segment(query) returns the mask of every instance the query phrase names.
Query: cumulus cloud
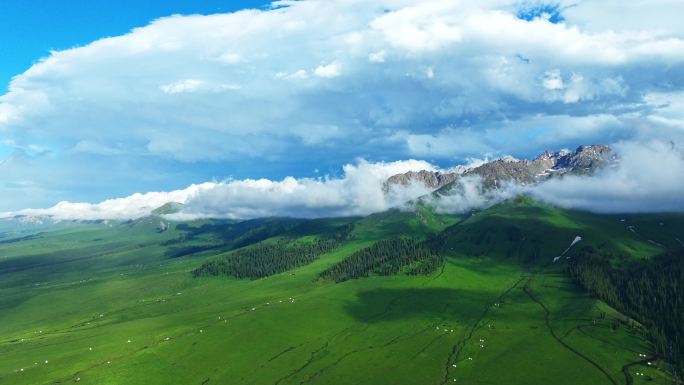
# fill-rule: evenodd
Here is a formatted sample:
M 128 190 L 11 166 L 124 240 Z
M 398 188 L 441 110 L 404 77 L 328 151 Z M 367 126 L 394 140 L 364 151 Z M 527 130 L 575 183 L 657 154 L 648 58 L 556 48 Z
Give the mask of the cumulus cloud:
M 481 106 L 474 114 L 490 115 L 507 107 L 527 109 L 532 116 L 546 108 L 524 104 L 560 101 L 573 103 L 637 98 L 649 84 L 638 84 L 643 72 L 633 72 L 634 65 L 653 69 L 680 68 L 684 58 L 683 30 L 585 31 L 569 17 L 561 24 L 543 18 L 521 20 L 509 0 L 474 3 L 447 1 L 402 1 L 378 0 L 370 2 L 309 0 L 301 2 L 280 2 L 275 9 L 203 16 L 177 16 L 161 19 L 122 36 L 101 39 L 83 47 L 55 52 L 12 80 L 8 93 L 0 98 L 0 123 L 7 134 L 25 142 L 98 140 L 106 128 L 108 138 L 139 144 L 154 154 L 192 160 L 216 157 L 217 150 L 197 151 L 203 147 L 222 147 L 221 159 L 235 159 L 234 148 L 224 148 L 232 136 L 254 143 L 273 133 L 281 137 L 279 148 L 250 147 L 253 156 L 262 156 L 264 151 L 285 153 L 298 143 L 300 125 L 344 125 L 346 143 L 384 135 L 382 128 L 396 129 L 415 126 L 414 130 L 427 129 L 421 121 L 434 121 L 431 131 L 470 118 L 472 107 Z M 146 145 L 155 142 L 156 125 L 164 125 L 164 133 L 182 138 L 188 145 L 176 148 Z M 601 80 L 622 78 L 620 90 L 634 86 L 635 96 L 619 92 L 589 92 L 583 88 L 602 89 Z M 461 96 L 473 105 L 453 105 L 447 119 L 436 119 L 437 106 L 447 106 Z M 566 90 L 557 99 L 545 100 L 543 90 Z M 294 87 L 292 83 L 272 80 L 310 79 Z M 213 144 L 205 138 L 217 134 L 226 138 Z M 111 115 L 126 110 L 126 119 L 114 120 Z M 516 60 L 517 56 L 528 58 L 527 63 Z M 491 81 L 495 88 L 483 93 Z M 319 110 L 316 98 L 327 108 Z M 433 80 L 422 84 L 420 78 Z
M 49 156 L 32 162 L 49 164 L 48 169 L 27 166 L 8 172 L 7 186 L 0 185 L 0 198 L 17 205 L 15 184 L 29 179 L 34 183 L 34 204 L 80 196 L 90 182 L 91 201 L 113 193 L 97 187 L 99 169 L 119 169 L 111 178 L 129 192 L 151 190 L 142 181 L 152 174 L 160 187 L 176 187 L 218 176 L 220 180 L 237 172 L 239 179 L 266 177 L 280 182 L 287 175 L 305 176 L 301 170 L 332 168 L 358 157 L 389 160 L 417 157 L 443 164 L 483 154 L 529 156 L 541 148 L 573 147 L 585 143 L 681 136 L 684 117 L 680 109 L 673 108 L 684 88 L 684 28 L 676 16 L 681 4 L 666 0 L 650 2 L 554 2 L 555 7 L 529 7 L 530 2 L 491 0 L 473 2 L 446 0 L 309 0 L 275 2 L 270 8 L 211 15 L 172 16 L 160 19 L 122 35 L 104 38 L 74 49 L 55 51 L 12 80 L 5 95 L 0 96 L 0 134 L 14 144 L 0 146 L 0 154 L 23 148 L 45 148 Z M 179 182 L 177 169 L 192 175 Z M 129 177 L 143 168 L 146 177 Z M 285 163 L 296 170 L 279 169 Z
M 340 75 L 340 65 L 337 63 L 330 63 L 332 64 L 322 65 L 317 67 L 314 71 L 314 75 L 324 78 L 332 78 L 336 77 Z

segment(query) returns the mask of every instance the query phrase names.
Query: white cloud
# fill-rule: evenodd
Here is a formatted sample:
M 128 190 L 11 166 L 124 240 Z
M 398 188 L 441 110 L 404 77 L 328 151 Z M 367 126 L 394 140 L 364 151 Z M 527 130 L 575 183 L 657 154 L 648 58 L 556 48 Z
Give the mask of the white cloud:
M 434 134 L 409 134 L 406 139 L 409 151 L 414 157 L 454 157 L 463 158 L 490 154 L 494 156 L 521 153 L 533 141 L 537 148 L 528 156 L 533 156 L 544 149 L 557 149 L 563 147 L 568 143 L 578 145 L 590 143 L 610 143 L 628 137 L 639 137 L 639 119 L 616 116 L 609 114 L 598 114 L 584 116 L 552 115 L 537 115 L 522 121 L 511 120 L 491 125 L 487 123 L 473 127 L 448 127 Z M 655 135 L 646 127 L 646 137 Z M 669 135 L 672 131 L 664 130 L 663 135 Z
M 424 161 L 411 160 L 382 163 L 369 163 L 361 159 L 357 164 L 348 164 L 343 167 L 344 175 L 338 179 L 329 177 L 316 179 L 287 177 L 278 181 L 263 179 L 230 180 L 223 182 L 209 182 L 170 192 L 137 193 L 124 198 L 110 199 L 97 204 L 64 202 L 47 209 L 29 209 L 4 213 L 4 216 L 18 215 L 49 216 L 62 220 L 127 219 L 133 219 L 149 215 L 151 211 L 169 202 L 183 203 L 185 207 L 181 213 L 168 217 L 173 219 L 214 218 L 234 218 L 238 219 L 277 216 L 312 217 L 365 215 L 401 205 L 430 191 L 420 184 L 405 186 L 395 186 L 387 194 L 383 190 L 383 184 L 390 176 L 408 171 L 435 170 L 434 166 Z
M 675 131 L 680 135 L 684 135 L 684 92 L 656 92 L 647 94 L 644 99 L 650 107 L 658 112 L 653 114 L 648 117 L 648 122 L 657 127 L 665 127 Z
M 316 76 L 324 78 L 332 78 L 340 76 L 340 65 L 337 63 L 330 63 L 332 64 L 322 65 L 315 68 L 314 73 Z
M 304 79 L 308 78 L 308 72 L 305 70 L 301 69 L 291 73 L 287 73 L 281 72 L 276 73 L 275 77 L 279 79 L 289 79 L 287 80 L 293 79 L 295 80 L 300 79 Z
M 175 94 L 180 93 L 193 92 L 197 90 L 204 85 L 201 80 L 191 79 L 187 79 L 179 81 L 160 86 L 160 89 L 164 92 L 168 94 Z
M 312 179 L 308 178 L 297 179 L 290 177 L 275 181 L 265 179 L 230 181 L 219 184 L 187 201 L 187 207 L 179 214 L 171 217 L 177 219 L 204 217 L 247 218 L 278 216 L 315 217 L 365 215 L 401 205 L 410 200 L 425 194 L 430 190 L 421 185 L 395 186 L 387 194 L 383 192 L 383 184 L 390 176 L 400 173 L 425 169 L 435 170 L 434 166 L 426 162 L 413 160 L 384 163 L 370 163 L 362 160 L 355 164 L 348 164 L 343 167 L 344 175 L 339 178 Z
M 546 99 L 549 101 L 555 101 L 559 100 L 565 103 L 577 103 L 581 101 L 586 101 L 593 100 L 600 97 L 609 95 L 622 96 L 626 94 L 628 88 L 621 77 L 610 77 L 598 79 L 587 79 L 580 73 L 573 72 L 564 78 L 560 70 L 556 69 L 545 73 L 542 79 L 542 85 L 547 90 Z
M 433 196 L 428 196 L 425 201 L 434 207 L 437 212 L 442 213 L 463 213 L 472 210 L 477 210 L 486 208 L 512 197 L 519 193 L 520 189 L 515 186 L 499 189 L 485 189 L 479 176 L 467 176 L 457 180 L 448 194 L 437 197 Z
M 12 105 L 8 104 L 0 103 L 0 124 L 7 124 L 10 120 L 12 117 Z M 1 130 L 3 126 L 0 126 Z
M 192 185 L 185 189 L 168 192 L 159 192 L 139 193 L 123 198 L 110 199 L 96 204 L 67 202 L 63 201 L 48 209 L 27 209 L 15 212 L 2 213 L 5 217 L 16 215 L 41 216 L 50 216 L 58 220 L 90 220 L 109 219 L 122 220 L 138 218 L 149 215 L 151 211 L 169 202 L 183 203 L 195 196 L 214 187 L 216 183 L 204 183 L 199 185 Z
M 414 53 L 434 51 L 453 45 L 462 39 L 462 34 L 460 26 L 462 22 L 461 16 L 455 11 L 459 9 L 463 11 L 465 7 L 455 2 L 441 1 L 426 1 L 415 5 L 410 5 L 375 18 L 370 24 L 371 28 L 381 34 L 389 45 Z
M 0 98 L 0 129 L 19 141 L 53 143 L 101 142 L 103 133 L 128 148 L 157 149 L 150 155 L 180 159 L 215 159 L 215 153 L 230 161 L 240 156 L 225 148 L 227 141 L 257 143 L 274 134 L 280 137 L 278 149 L 268 148 L 269 153 L 289 154 L 299 138 L 297 124 L 335 125 L 344 129 L 345 146 L 357 140 L 363 143 L 385 135 L 384 130 L 413 129 L 433 133 L 456 120 L 470 119 L 471 112 L 497 120 L 511 109 L 530 114 L 543 113 L 545 102 L 563 101 L 571 104 L 612 102 L 633 87 L 636 96 L 650 83 L 640 83 L 631 66 L 664 69 L 684 63 L 683 30 L 585 30 L 569 17 L 565 24 L 553 24 L 546 20 L 525 21 L 517 19 L 511 2 L 411 1 L 375 0 L 361 7 L 357 1 L 314 1 L 282 3 L 287 6 L 265 11 L 252 10 L 228 14 L 177 16 L 161 19 L 125 35 L 102 39 L 78 48 L 55 52 L 12 80 L 8 93 Z M 155 130 L 163 124 L 166 134 L 181 138 L 185 145 L 172 150 L 144 142 L 157 142 Z M 439 72 L 439 80 L 416 87 L 415 74 L 424 70 L 425 78 Z M 273 77 L 304 81 L 310 73 L 332 82 L 272 82 Z M 470 106 L 449 107 L 454 100 L 469 100 Z M 184 98 L 160 99 L 157 90 Z M 578 19 L 587 17 L 579 12 L 585 3 L 571 9 Z M 263 156 L 263 146 L 253 145 L 253 156 Z M 611 88 L 601 80 L 613 79 L 613 92 L 597 92 Z M 543 91 L 559 91 L 558 95 L 546 98 Z M 126 119 L 114 119 L 122 111 L 126 111 Z M 526 57 L 529 63 L 520 63 L 516 56 Z M 415 127 L 430 120 L 432 127 Z M 592 105 L 575 107 L 580 110 L 592 109 Z M 540 82 L 552 70 L 555 75 Z M 322 110 L 314 101 L 329 106 Z M 206 144 L 213 148 L 198 152 Z M 207 140 L 218 135 L 222 140 Z
M 496 189 L 485 189 L 478 177 L 466 177 L 459 180 L 449 194 L 436 199 L 430 196 L 428 200 L 439 212 L 457 213 L 466 212 L 473 209 L 482 209 L 518 195 L 523 194 L 559 207 L 602 213 L 684 212 L 684 165 L 684 150 L 679 143 L 654 140 L 647 142 L 620 142 L 610 146 L 619 155 L 619 163 L 613 166 L 603 168 L 591 176 L 567 175 L 561 178 L 556 178 L 534 185 L 523 186 L 510 183 L 503 184 Z
M 544 75 L 543 81 L 542 83 L 544 88 L 548 90 L 561 90 L 565 88 L 565 87 L 560 71 L 556 69 L 557 70 L 547 71 Z
M 225 62 L 223 63 L 234 64 L 243 61 L 243 59 L 240 54 L 229 52 L 223 54 L 219 56 L 220 61 Z
M 560 3 L 565 7 L 563 12 L 567 18 L 575 22 L 586 30 L 595 32 L 605 30 L 623 31 L 630 30 L 658 30 L 667 33 L 681 32 L 682 25 L 680 16 L 684 11 L 684 3 L 678 0 L 640 0 L 626 2 L 622 0 L 610 0 L 578 2 L 570 0 L 564 0 Z
M 368 59 L 370 62 L 377 63 L 381 63 L 385 61 L 385 57 L 386 53 L 385 51 L 379 51 L 377 52 L 372 52 L 368 55 Z
M 428 67 L 425 73 L 427 78 L 430 79 L 434 78 L 434 71 L 432 67 Z
M 674 211 L 684 211 L 684 151 L 672 142 L 652 141 L 647 143 L 626 142 L 615 145 L 614 148 L 620 156 L 620 164 L 614 168 L 607 168 L 592 177 L 570 176 L 544 183 L 528 192 L 535 198 L 563 207 L 606 213 Z

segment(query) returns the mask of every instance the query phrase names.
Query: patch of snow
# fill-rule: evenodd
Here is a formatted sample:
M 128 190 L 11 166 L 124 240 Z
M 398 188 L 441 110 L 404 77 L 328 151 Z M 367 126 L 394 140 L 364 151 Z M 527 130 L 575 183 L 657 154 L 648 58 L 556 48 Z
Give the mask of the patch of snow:
M 582 237 L 578 235 L 578 236 L 575 237 L 570 246 L 571 247 L 575 245 L 577 243 L 582 240 Z
M 572 247 L 580 241 L 582 240 L 582 237 L 578 235 L 573 239 L 573 240 L 569 246 L 558 256 L 553 259 L 553 262 L 555 262 L 562 258 Z M 566 258 L 567 259 L 570 257 Z

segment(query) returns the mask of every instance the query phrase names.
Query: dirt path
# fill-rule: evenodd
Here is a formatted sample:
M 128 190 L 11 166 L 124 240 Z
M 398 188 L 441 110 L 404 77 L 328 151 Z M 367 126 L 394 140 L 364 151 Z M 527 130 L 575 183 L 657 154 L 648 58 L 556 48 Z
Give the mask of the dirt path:
M 310 353 L 310 357 L 303 365 L 277 380 L 274 384 L 277 385 L 283 381 L 293 377 L 301 372 L 309 366 L 313 362 L 316 357 L 316 355 L 323 351 L 328 347 L 329 343 L 327 340 L 321 347 Z
M 337 360 L 315 372 L 299 383 L 301 385 L 307 384 L 332 368 L 339 364 L 344 360 L 353 355 L 359 353 L 387 347 L 415 337 L 426 332 L 428 330 L 432 330 L 431 325 L 417 332 L 407 336 L 396 336 L 386 342 L 376 345 L 370 345 L 364 348 L 356 349 L 347 352 L 338 358 Z
M 445 363 L 443 379 L 441 384 L 443 385 L 447 384 L 449 376 L 449 369 L 453 363 L 458 361 L 458 357 L 465 346 L 466 342 L 471 339 L 475 331 L 479 328 L 480 324 L 495 304 L 500 302 L 516 287 L 527 277 L 524 273 L 514 284 L 501 293 L 497 299 L 487 305 L 478 318 L 470 327 L 459 341 L 453 346 L 452 350 Z
M 614 385 L 619 385 L 606 370 L 590 358 L 567 344 L 561 338 L 557 336 L 550 323 L 549 316 L 550 318 L 550 312 L 544 303 L 535 296 L 530 287 L 530 285 L 534 278 L 534 275 L 527 280 L 523 290 L 531 300 L 539 305 L 544 310 L 544 323 L 551 336 L 560 344 L 565 348 L 583 359 L 593 366 L 606 376 L 607 379 Z

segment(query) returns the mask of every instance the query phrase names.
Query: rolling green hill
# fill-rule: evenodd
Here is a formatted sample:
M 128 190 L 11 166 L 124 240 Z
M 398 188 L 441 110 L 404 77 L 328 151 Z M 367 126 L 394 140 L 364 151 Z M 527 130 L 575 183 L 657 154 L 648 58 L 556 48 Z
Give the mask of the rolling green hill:
M 684 229 L 684 215 L 598 215 L 584 212 L 564 210 L 537 202 L 525 197 L 519 197 L 474 214 L 465 221 L 447 229 L 438 236 L 440 246 L 445 250 L 455 250 L 467 256 L 486 256 L 512 260 L 524 264 L 547 264 L 564 251 L 576 236 L 582 237 L 579 247 L 589 245 L 615 254 L 615 264 L 634 259 L 648 258 L 670 250 L 676 250 L 682 246 L 677 244 L 676 235 L 678 230 Z M 668 227 L 659 226 L 665 216 L 669 218 Z
M 682 289 L 676 268 L 683 259 L 684 214 L 602 215 L 557 209 L 525 198 L 517 198 L 466 216 L 438 214 L 422 204 L 414 211 L 392 210 L 363 218 L 305 219 L 274 218 L 243 221 L 200 220 L 174 223 L 159 215 L 121 223 L 80 223 L 16 232 L 8 227 L 2 231 L 18 235 L 0 239 L 0 384 L 377 384 L 616 384 L 671 384 L 673 379 L 671 363 L 677 363 L 681 329 L 675 324 L 682 304 L 666 292 L 667 309 L 655 307 L 639 294 Z M 224 263 L 226 268 L 213 274 L 192 274 L 205 266 Z M 669 270 L 672 274 L 653 275 L 652 269 Z M 431 268 L 415 269 L 424 260 Z

